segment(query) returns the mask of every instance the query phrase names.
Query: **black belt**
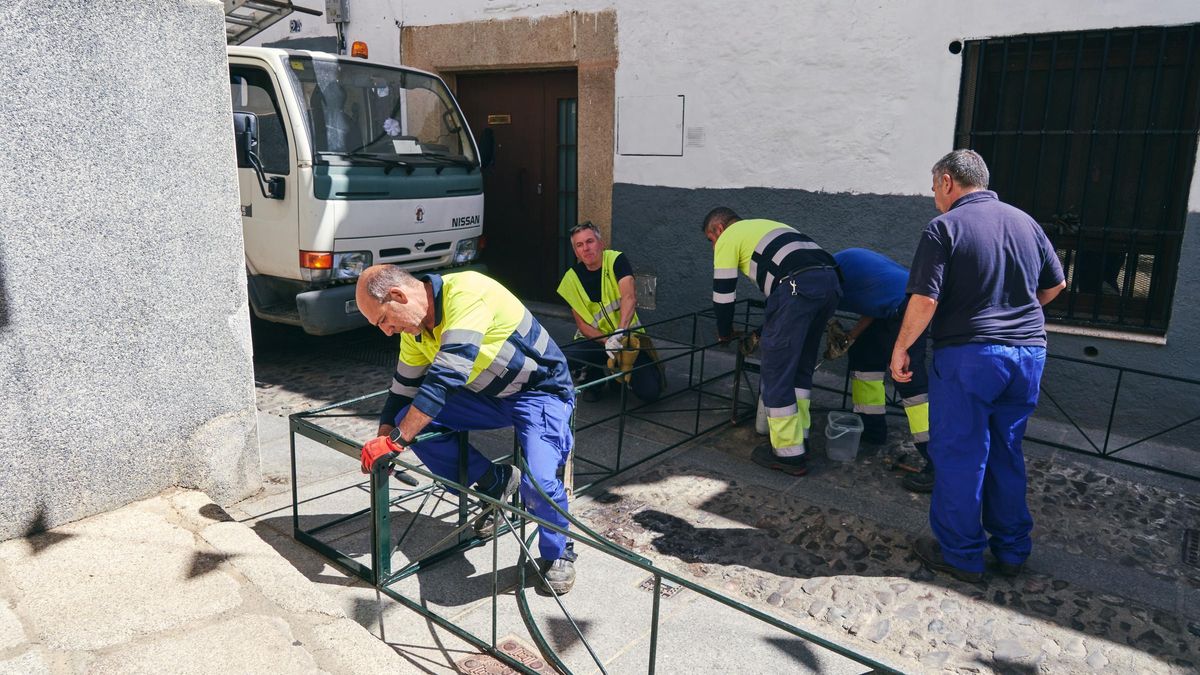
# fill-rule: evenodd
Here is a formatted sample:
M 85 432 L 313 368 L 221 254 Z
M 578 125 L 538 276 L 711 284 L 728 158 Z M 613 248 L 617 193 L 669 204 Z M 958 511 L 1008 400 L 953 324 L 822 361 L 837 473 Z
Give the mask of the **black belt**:
M 839 266 L 835 265 L 814 265 L 800 268 L 792 271 L 778 279 L 777 284 L 806 272 L 822 270 L 834 270 L 838 276 L 839 282 L 843 281 Z

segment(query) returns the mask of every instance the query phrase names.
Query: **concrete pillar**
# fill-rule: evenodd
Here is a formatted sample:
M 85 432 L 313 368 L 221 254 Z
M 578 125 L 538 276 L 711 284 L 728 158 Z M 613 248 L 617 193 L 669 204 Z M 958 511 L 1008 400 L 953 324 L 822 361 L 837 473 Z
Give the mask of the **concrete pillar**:
M 36 0 L 0 6 L 0 43 L 6 45 L 0 68 L 0 392 L 0 540 L 117 507 L 175 485 L 201 489 L 223 504 L 253 493 L 260 481 L 253 375 L 221 2 L 217 0 L 170 0 L 145 4 L 111 0 Z

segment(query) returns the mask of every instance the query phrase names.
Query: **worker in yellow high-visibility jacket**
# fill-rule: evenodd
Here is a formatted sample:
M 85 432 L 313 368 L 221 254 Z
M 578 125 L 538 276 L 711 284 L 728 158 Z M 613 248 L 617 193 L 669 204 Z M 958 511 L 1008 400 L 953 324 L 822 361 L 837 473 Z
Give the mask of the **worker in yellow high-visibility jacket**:
M 411 448 L 431 472 L 453 481 L 459 481 L 459 453 L 457 440 L 448 436 L 412 442 L 425 429 L 444 432 L 512 427 L 522 449 L 531 476 L 510 465 L 497 465 L 470 445 L 467 454 L 467 480 L 484 493 L 503 502 L 519 487 L 531 513 L 564 529 L 569 525 L 565 517 L 542 498 L 532 481 L 565 512 L 568 507 L 566 488 L 556 472 L 564 467 L 572 447 L 571 416 L 574 409 L 574 391 L 565 358 L 548 333 L 518 299 L 498 282 L 473 271 L 416 278 L 394 265 L 377 265 L 366 270 L 357 282 L 356 301 L 365 318 L 388 335 L 401 334 L 398 363 L 376 436 L 362 448 L 362 469 L 368 473 L 382 456 Z M 540 568 L 547 587 L 560 595 L 570 590 L 575 579 L 573 546 L 565 535 L 545 527 L 539 527 Z M 475 521 L 478 535 L 487 536 L 495 531 L 485 515 Z
M 606 359 L 632 347 L 626 333 L 637 333 L 633 341 L 644 342 L 645 338 L 636 313 L 637 300 L 632 266 L 623 253 L 607 249 L 599 229 L 589 221 L 570 229 L 569 236 L 577 261 L 565 274 L 556 291 L 570 306 L 577 328 L 576 341 L 562 348 L 570 363 L 584 363 L 584 383 L 602 377 Z M 628 384 L 636 397 L 645 402 L 657 400 L 665 383 L 652 349 L 639 349 L 633 362 Z M 585 401 L 599 400 L 602 391 L 596 387 L 585 387 L 581 393 Z
M 738 272 L 753 280 L 767 297 L 761 336 L 761 392 L 768 419 L 770 443 L 756 447 L 751 456 L 757 464 L 798 476 L 808 473 L 804 439 L 811 424 L 810 399 L 818 347 L 826 325 L 835 310 L 841 295 L 836 261 L 809 237 L 782 223 L 761 219 L 744 220 L 728 207 L 718 207 L 709 212 L 703 220 L 703 233 L 714 245 L 713 299 L 719 341 L 731 340 Z

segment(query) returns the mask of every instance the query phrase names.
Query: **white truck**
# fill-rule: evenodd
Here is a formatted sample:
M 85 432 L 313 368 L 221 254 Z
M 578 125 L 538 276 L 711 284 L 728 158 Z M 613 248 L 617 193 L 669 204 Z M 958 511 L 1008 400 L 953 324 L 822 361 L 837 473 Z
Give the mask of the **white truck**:
M 307 51 L 229 46 L 228 57 L 250 306 L 260 319 L 300 326 L 310 334 L 325 335 L 367 325 L 354 303 L 354 281 L 372 263 L 393 263 L 412 271 L 450 268 L 474 263 L 480 252 L 483 209 L 483 185 L 479 150 L 454 97 L 440 77 L 420 70 L 376 64 L 360 59 Z

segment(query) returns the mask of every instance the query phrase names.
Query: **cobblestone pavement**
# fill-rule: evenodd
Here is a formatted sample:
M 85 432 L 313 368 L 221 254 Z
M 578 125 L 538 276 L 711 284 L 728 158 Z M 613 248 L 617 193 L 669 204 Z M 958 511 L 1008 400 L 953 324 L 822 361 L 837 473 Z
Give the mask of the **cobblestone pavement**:
M 1200 668 L 1200 607 L 1191 601 L 1200 587 L 1200 570 L 1180 562 L 1181 533 L 1200 524 L 1200 496 L 1115 471 L 1113 466 L 1029 452 L 1029 504 L 1035 520 L 1035 556 L 1026 572 L 1014 580 L 991 575 L 982 584 L 967 584 L 923 570 L 908 546 L 913 535 L 923 529 L 928 500 L 900 488 L 900 473 L 886 469 L 884 460 L 902 448 L 899 436 L 880 454 L 841 466 L 818 457 L 811 475 L 792 480 L 749 463 L 749 449 L 761 439 L 744 426 L 712 433 L 581 501 L 576 513 L 600 533 L 667 568 L 762 607 L 802 627 L 840 632 L 847 644 L 913 671 L 996 672 L 1197 672 Z M 390 378 L 393 340 L 362 331 L 329 339 L 294 335 L 255 347 L 259 412 L 283 416 L 384 388 Z M 373 430 L 377 400 L 354 407 L 363 417 L 328 418 L 321 424 L 353 437 L 367 437 Z
M 1117 579 L 1108 593 L 1063 580 L 1052 571 L 1030 571 L 1013 580 L 991 575 L 984 584 L 966 584 L 925 570 L 909 549 L 910 534 L 885 523 L 805 499 L 801 487 L 794 494 L 732 478 L 718 466 L 694 464 L 687 452 L 606 490 L 578 514 L 606 537 L 702 583 L 777 609 L 800 626 L 841 629 L 849 642 L 871 652 L 873 645 L 905 659 L 913 670 L 1025 672 L 1193 672 L 1200 660 L 1200 623 L 1175 611 L 1152 607 L 1127 596 Z M 834 468 L 800 480 L 826 480 L 853 486 L 857 494 L 878 498 L 889 494 L 907 499 L 894 478 L 867 463 Z M 733 431 L 705 441 L 714 448 L 743 444 L 745 432 Z M 1034 535 L 1037 546 L 1055 545 L 1044 528 Z M 893 485 L 871 485 L 874 474 Z M 1114 550 L 1126 545 L 1109 538 Z

